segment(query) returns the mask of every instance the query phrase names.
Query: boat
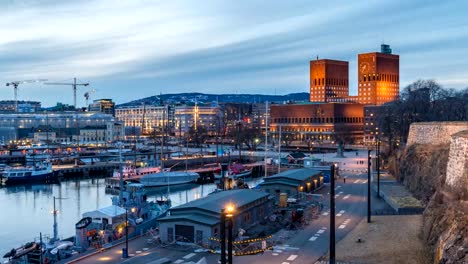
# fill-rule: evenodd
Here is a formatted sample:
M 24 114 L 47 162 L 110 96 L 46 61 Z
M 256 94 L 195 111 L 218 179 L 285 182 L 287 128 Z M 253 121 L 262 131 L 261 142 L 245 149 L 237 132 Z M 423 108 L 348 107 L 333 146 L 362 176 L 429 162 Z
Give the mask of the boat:
M 133 166 L 123 166 L 122 170 L 124 179 L 135 178 L 139 178 L 145 175 L 157 173 L 161 172 L 161 167 L 159 166 L 144 167 L 136 168 Z M 120 172 L 118 169 L 113 171 L 113 177 L 119 178 L 120 176 Z
M 8 184 L 21 183 L 25 183 L 41 181 L 46 181 L 53 178 L 53 174 L 52 165 L 50 162 L 41 162 L 37 163 L 33 166 L 13 167 L 9 167 L 4 170 L 3 175 L 3 179 L 4 183 Z
M 86 217 L 82 218 L 79 222 L 75 224 L 75 228 L 78 229 L 82 229 L 87 227 L 88 225 L 92 223 L 92 218 L 90 217 Z
M 37 248 L 38 244 L 35 242 L 29 242 L 22 246 L 15 249 L 15 248 L 12 249 L 3 256 L 3 258 L 16 259 L 21 257 L 33 251 Z
M 236 179 L 241 178 L 246 178 L 251 176 L 252 175 L 252 171 L 250 168 L 250 170 L 244 167 L 242 164 L 238 163 L 235 163 L 228 167 L 228 171 L 225 177 Z M 218 179 L 222 178 L 221 174 L 215 174 L 215 178 Z
M 27 166 L 28 165 L 30 164 L 34 164 L 37 162 L 41 162 L 46 160 L 50 160 L 51 159 L 51 155 L 47 153 L 33 153 L 29 154 L 28 152 L 25 157 Z
M 172 171 L 166 172 L 163 171 L 158 173 L 150 174 L 142 177 L 139 182 L 146 187 L 155 187 L 166 186 L 196 182 L 199 178 L 199 174 L 194 172 L 176 171 L 170 172 Z
M 71 247 L 74 246 L 74 243 L 70 241 L 60 241 L 56 243 L 56 247 L 51 250 L 50 252 L 52 255 L 56 255 L 59 251 L 59 250 L 63 250 Z

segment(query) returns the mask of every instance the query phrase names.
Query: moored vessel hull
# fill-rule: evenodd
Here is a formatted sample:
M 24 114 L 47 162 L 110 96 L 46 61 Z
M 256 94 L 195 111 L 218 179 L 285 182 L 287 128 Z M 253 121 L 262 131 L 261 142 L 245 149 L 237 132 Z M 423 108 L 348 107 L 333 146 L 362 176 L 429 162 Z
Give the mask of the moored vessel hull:
M 55 178 L 53 172 L 49 172 L 51 173 L 40 174 L 40 175 L 29 176 L 13 177 L 3 176 L 3 182 L 8 185 L 13 184 L 29 183 L 42 182 L 46 182 L 55 180 Z
M 146 176 L 140 179 L 140 183 L 141 183 L 146 187 L 158 187 L 176 185 L 191 183 L 197 181 L 199 177 L 199 174 L 191 172 L 163 172 L 165 173 L 160 173 L 152 175 Z

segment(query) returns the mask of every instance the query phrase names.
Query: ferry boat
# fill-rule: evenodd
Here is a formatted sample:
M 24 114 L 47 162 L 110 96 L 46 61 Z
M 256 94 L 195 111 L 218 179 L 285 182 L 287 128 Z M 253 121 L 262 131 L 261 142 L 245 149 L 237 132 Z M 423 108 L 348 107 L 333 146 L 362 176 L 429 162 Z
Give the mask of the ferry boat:
M 133 166 L 123 166 L 122 170 L 124 179 L 139 178 L 146 175 L 157 173 L 161 172 L 161 168 L 160 166 L 154 167 L 155 166 L 148 167 L 144 167 L 136 168 Z M 120 173 L 119 169 L 115 169 L 113 173 L 113 177 L 119 178 L 120 177 Z
M 5 184 L 24 183 L 42 181 L 46 181 L 53 178 L 53 173 L 52 166 L 50 162 L 43 162 L 41 163 L 37 163 L 33 166 L 21 167 L 9 167 L 4 170 L 2 175 L 3 179 L 2 180 Z
M 140 183 L 147 187 L 157 187 L 190 183 L 195 182 L 199 179 L 199 174 L 194 172 L 176 171 L 170 172 L 172 171 L 166 172 L 161 172 L 144 176 L 140 179 Z

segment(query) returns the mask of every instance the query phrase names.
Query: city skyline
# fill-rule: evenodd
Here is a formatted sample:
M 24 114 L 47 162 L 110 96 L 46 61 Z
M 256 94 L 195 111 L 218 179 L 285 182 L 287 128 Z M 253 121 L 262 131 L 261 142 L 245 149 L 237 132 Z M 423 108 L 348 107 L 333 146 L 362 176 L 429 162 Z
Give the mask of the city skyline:
M 379 51 L 381 42 L 389 44 L 400 57 L 400 88 L 418 79 L 434 79 L 446 87 L 460 89 L 468 86 L 468 64 L 460 54 L 467 53 L 468 27 L 461 24 L 465 3 L 459 0 L 441 4 L 435 1 L 419 1 L 382 3 L 376 0 L 344 5 L 338 1 L 312 4 L 308 1 L 270 4 L 264 1 L 251 1 L 243 3 L 207 2 L 202 7 L 195 1 L 174 2 L 136 1 L 122 1 L 109 5 L 109 1 L 76 1 L 71 3 L 46 1 L 9 1 L 0 3 L 0 31 L 4 37 L 0 42 L 0 83 L 3 88 L 2 100 L 13 100 L 13 89 L 3 86 L 6 82 L 39 78 L 54 81 L 69 80 L 74 77 L 91 84 L 91 88 L 98 89 L 90 100 L 111 97 L 117 104 L 162 93 L 177 93 L 182 92 L 283 94 L 309 91 L 309 61 L 317 57 L 349 61 L 349 86 L 351 95 L 357 95 L 357 53 Z M 73 104 L 71 86 L 20 85 L 19 100 L 39 100 L 47 107 L 59 102 Z M 91 89 L 79 88 L 77 105 L 84 106 L 84 93 Z

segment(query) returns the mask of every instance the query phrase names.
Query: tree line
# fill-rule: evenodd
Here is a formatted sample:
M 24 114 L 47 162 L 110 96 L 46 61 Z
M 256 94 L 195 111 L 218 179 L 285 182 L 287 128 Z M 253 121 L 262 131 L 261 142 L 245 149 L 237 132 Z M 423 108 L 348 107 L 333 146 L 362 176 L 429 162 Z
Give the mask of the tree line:
M 468 121 L 468 87 L 460 90 L 450 89 L 445 88 L 433 80 L 418 80 L 404 88 L 401 93 L 399 100 L 383 105 L 379 110 L 376 121 L 384 139 L 388 141 L 388 145 L 393 149 L 401 142 L 406 142 L 408 135 L 410 124 L 416 122 L 447 121 Z

